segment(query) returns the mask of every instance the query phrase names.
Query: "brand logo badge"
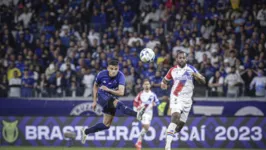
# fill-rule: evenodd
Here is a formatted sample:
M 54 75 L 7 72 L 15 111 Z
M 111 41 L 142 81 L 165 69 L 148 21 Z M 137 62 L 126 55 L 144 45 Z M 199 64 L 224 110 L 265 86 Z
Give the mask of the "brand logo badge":
M 17 126 L 18 122 L 17 120 L 13 122 L 8 122 L 3 120 L 2 122 L 3 124 L 2 132 L 3 138 L 4 138 L 6 142 L 11 143 L 15 142 L 17 140 L 18 136 L 19 133 L 18 128 Z

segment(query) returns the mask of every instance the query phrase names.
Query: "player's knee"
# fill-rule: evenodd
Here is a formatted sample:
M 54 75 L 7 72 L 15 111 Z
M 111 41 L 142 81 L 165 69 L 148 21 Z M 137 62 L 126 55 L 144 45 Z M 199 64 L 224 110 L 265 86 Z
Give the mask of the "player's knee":
M 147 132 L 149 128 L 149 125 L 143 125 L 143 127 Z
M 179 133 L 183 127 L 184 126 L 177 126 L 176 128 L 176 132 Z
M 105 123 L 106 129 L 109 129 L 111 125 L 111 123 Z
M 178 126 L 180 115 L 178 112 L 174 112 L 176 113 L 173 113 L 171 118 L 171 122 L 177 124 Z
M 113 102 L 113 106 L 116 107 L 117 107 L 117 105 L 119 101 L 118 100 L 114 100 Z
M 175 131 L 177 132 L 175 133 L 179 133 L 181 130 L 181 128 L 180 127 L 176 127 Z
M 110 123 L 107 127 L 106 125 L 106 129 L 109 129 L 111 125 Z
M 176 128 L 176 132 L 179 133 L 183 127 L 185 123 L 183 122 L 179 122 Z

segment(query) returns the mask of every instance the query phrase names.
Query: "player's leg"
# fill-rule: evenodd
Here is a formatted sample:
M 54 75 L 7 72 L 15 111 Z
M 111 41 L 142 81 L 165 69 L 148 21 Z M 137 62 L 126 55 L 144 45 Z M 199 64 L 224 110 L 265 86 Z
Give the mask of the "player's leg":
M 116 100 L 113 101 L 113 103 L 114 107 L 118 109 L 125 114 L 131 116 L 135 117 L 139 120 L 143 119 L 142 118 L 143 113 L 144 115 L 145 107 L 143 107 L 137 112 L 136 112 L 132 109 L 124 105 L 124 103 L 116 99 Z
M 184 126 L 185 124 L 186 123 L 182 121 L 178 121 L 180 122 L 177 124 L 176 130 L 175 128 L 176 133 L 179 133 Z
M 171 117 L 171 122 L 168 127 L 167 130 L 166 143 L 165 150 L 170 150 L 171 148 L 171 143 L 173 139 L 177 126 L 179 123 L 181 115 L 181 111 L 182 112 L 184 108 L 184 104 L 183 101 L 182 101 L 176 97 L 172 97 L 171 99 L 170 97 L 170 101 Z
M 179 133 L 185 124 L 188 118 L 188 117 L 191 107 L 192 104 L 186 104 L 185 103 L 184 108 L 181 114 L 180 113 L 180 118 L 175 131 L 177 132 L 175 133 Z
M 93 133 L 104 130 L 109 129 L 112 123 L 114 116 L 109 114 L 104 114 L 103 122 L 101 123 L 99 123 L 91 127 L 86 129 L 84 128 L 81 130 L 82 142 L 84 144 L 86 140 L 86 136 L 91 133 Z
M 114 116 L 108 114 L 104 114 L 103 121 L 102 123 L 99 123 L 91 127 L 86 129 L 85 132 L 86 136 L 87 135 L 91 133 L 93 133 L 107 129 L 109 129 L 110 125 L 111 126 Z
M 170 150 L 171 148 L 171 143 L 173 139 L 177 126 L 179 123 L 180 116 L 180 112 L 172 112 L 171 118 L 171 122 L 168 127 L 167 129 L 167 133 L 166 142 L 165 150 Z
M 142 129 L 139 136 L 136 144 L 135 145 L 137 149 L 138 150 L 140 150 L 142 147 L 142 142 L 143 138 L 148 131 L 148 129 L 149 129 L 152 116 L 148 114 L 144 114 L 141 122 L 142 124 Z
M 138 138 L 138 142 L 142 142 L 144 135 L 147 133 L 150 126 L 150 124 L 142 124 L 142 129 Z
M 88 129 L 83 128 L 81 129 L 82 141 L 83 145 L 85 143 L 86 137 L 88 134 L 93 133 L 104 130 L 109 129 L 110 126 L 112 122 L 115 115 L 116 110 L 112 103 L 114 100 L 114 99 L 105 95 L 98 95 L 98 99 L 97 103 L 101 105 L 103 109 L 104 116 L 103 121 L 102 123 L 99 123 L 93 126 L 88 128 Z

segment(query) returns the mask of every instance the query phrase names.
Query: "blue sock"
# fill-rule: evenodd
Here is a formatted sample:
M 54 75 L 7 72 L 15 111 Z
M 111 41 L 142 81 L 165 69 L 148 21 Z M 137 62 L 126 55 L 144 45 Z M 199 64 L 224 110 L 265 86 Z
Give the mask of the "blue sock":
M 108 129 L 110 128 L 102 123 L 99 123 L 85 130 L 85 134 L 87 135 L 91 133 L 93 133 L 104 130 Z
M 117 106 L 116 108 L 120 110 L 122 112 L 127 115 L 136 117 L 137 116 L 137 112 L 136 112 L 132 109 L 124 105 L 122 102 L 118 101 Z

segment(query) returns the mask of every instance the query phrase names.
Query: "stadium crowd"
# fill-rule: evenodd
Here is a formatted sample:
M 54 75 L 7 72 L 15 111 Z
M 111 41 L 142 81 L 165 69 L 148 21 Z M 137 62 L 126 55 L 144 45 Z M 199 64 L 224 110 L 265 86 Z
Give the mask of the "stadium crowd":
M 0 56 L 0 97 L 60 97 L 65 96 L 76 97 L 80 96 L 85 97 L 91 96 L 93 82 L 98 72 L 106 67 L 109 59 L 118 57 L 120 69 L 126 75 L 126 95 L 134 95 L 142 89 L 142 79 L 149 78 L 152 82 L 153 91 L 160 97 L 168 95 L 169 91 L 160 90 L 160 83 L 169 68 L 176 64 L 175 58 L 179 50 L 186 51 L 188 63 L 193 64 L 208 80 L 207 88 L 210 96 L 226 96 L 230 97 L 243 96 L 265 96 L 266 72 L 265 62 L 266 37 L 266 4 L 264 0 L 165 0 L 31 0 L 0 0 Z M 138 54 L 145 47 L 151 48 L 155 51 L 156 57 L 154 63 L 142 63 L 139 59 Z

